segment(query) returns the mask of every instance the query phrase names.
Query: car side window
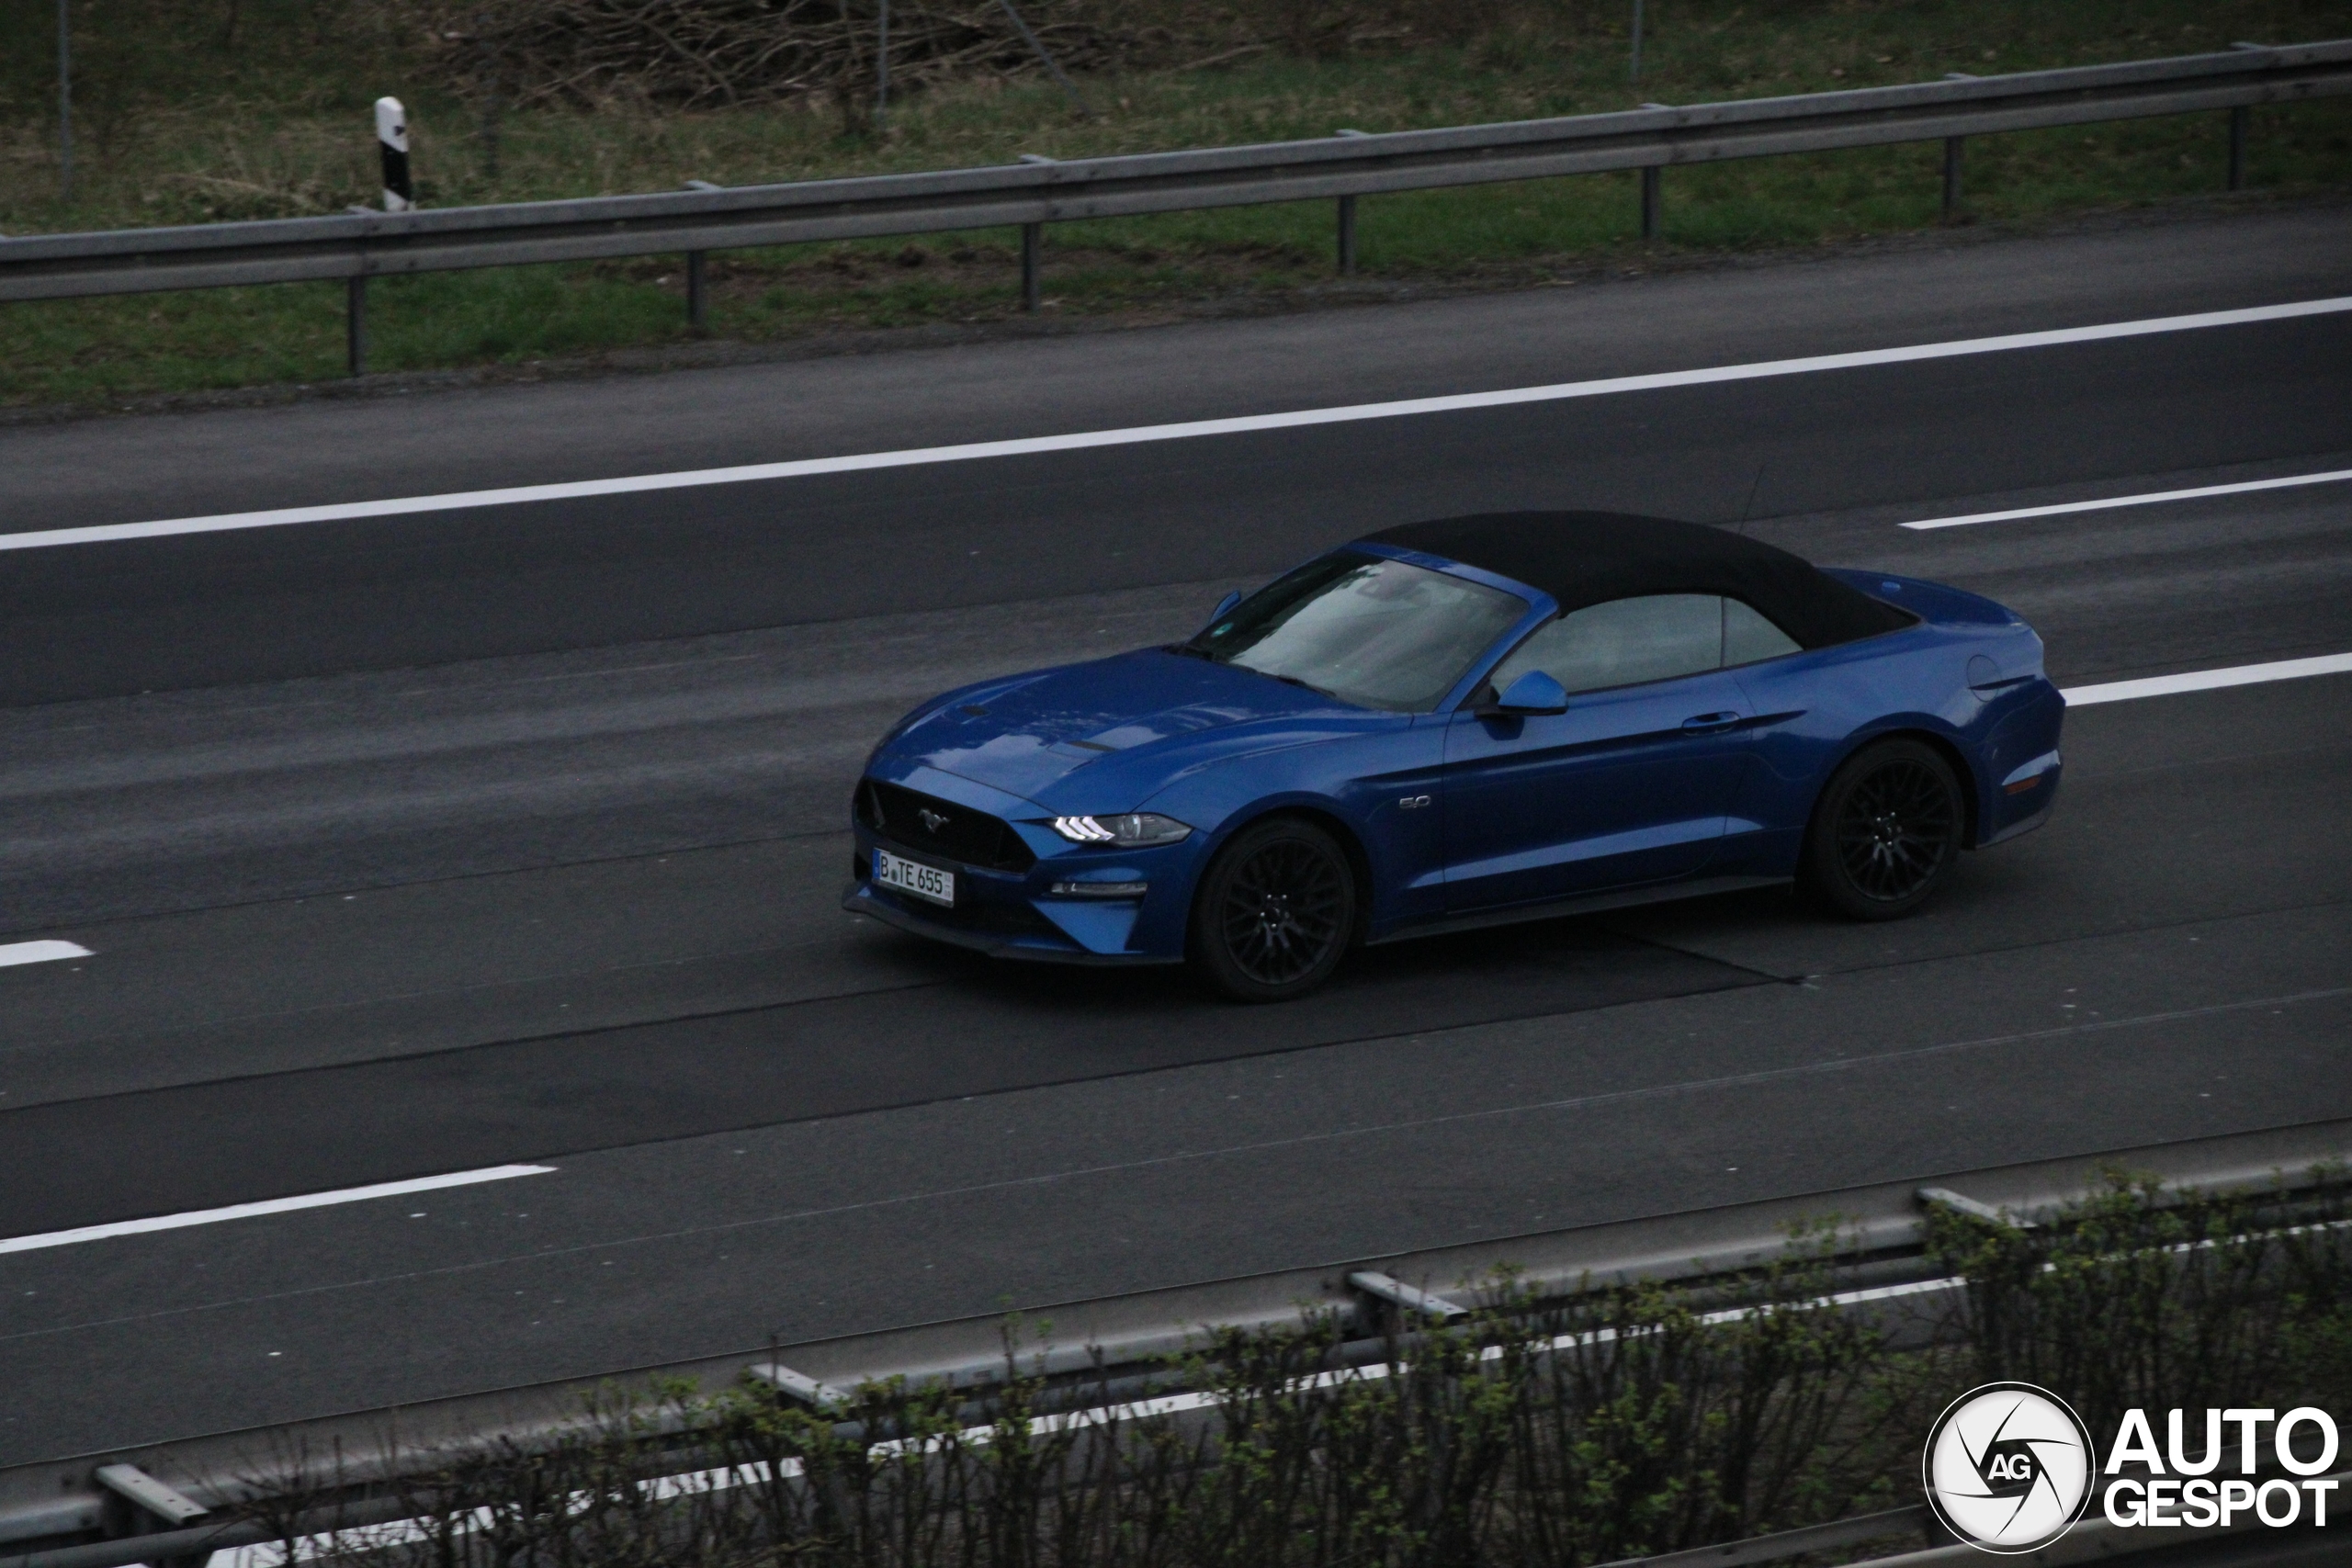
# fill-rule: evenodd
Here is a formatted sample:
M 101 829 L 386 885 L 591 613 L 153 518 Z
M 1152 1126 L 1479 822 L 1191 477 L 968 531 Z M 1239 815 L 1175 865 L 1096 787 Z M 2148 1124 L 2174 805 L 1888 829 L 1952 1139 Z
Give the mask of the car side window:
M 1801 651 L 1801 647 L 1772 621 L 1742 601 L 1726 597 L 1723 603 L 1723 666 L 1730 667 L 1758 662 Z
M 1711 593 L 1636 596 L 1589 606 L 1555 619 L 1534 632 L 1497 667 L 1488 679 L 1498 693 L 1529 670 L 1543 670 L 1571 694 L 1668 679 L 1718 669 L 1724 663 L 1725 601 Z

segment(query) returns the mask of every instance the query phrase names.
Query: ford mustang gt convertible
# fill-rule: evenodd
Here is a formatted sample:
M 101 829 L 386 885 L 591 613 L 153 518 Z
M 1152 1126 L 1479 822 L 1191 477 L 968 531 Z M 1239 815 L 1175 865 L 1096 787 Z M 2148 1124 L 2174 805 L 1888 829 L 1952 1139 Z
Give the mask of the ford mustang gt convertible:
M 1951 880 L 1960 853 L 2023 833 L 2047 819 L 2059 784 L 2063 697 L 2044 676 L 2041 641 L 2016 615 L 1981 596 L 1919 580 L 1830 569 L 1718 527 L 1602 513 L 1526 513 L 1463 517 L 1393 527 L 1322 555 L 1247 597 L 1230 593 L 1190 640 L 986 682 L 928 701 L 894 726 L 871 754 L 853 799 L 854 876 L 843 907 L 911 932 L 1009 957 L 1110 965 L 1187 962 L 1212 988 L 1242 1001 L 1287 1000 L 1325 982 L 1351 948 L 1430 932 L 1795 881 L 1828 909 L 1861 920 L 1908 915 Z

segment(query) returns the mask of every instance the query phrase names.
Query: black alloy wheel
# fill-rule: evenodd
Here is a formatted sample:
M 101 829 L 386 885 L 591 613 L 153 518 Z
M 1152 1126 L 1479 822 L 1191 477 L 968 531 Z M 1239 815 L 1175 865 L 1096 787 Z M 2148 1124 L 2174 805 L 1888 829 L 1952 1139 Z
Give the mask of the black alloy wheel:
M 1318 987 L 1339 965 L 1354 936 L 1357 910 L 1356 879 L 1347 854 L 1327 831 L 1299 818 L 1281 818 L 1248 827 L 1221 850 L 1201 882 L 1193 914 L 1192 954 L 1196 971 L 1212 988 L 1235 1000 L 1260 1002 L 1292 1000 Z
M 1893 919 L 1912 913 L 1951 880 L 1958 865 L 1966 818 L 1958 782 L 1949 763 L 1930 746 L 1913 740 L 1891 740 L 1869 747 L 1838 768 L 1817 804 L 1804 850 L 1805 880 L 1817 897 L 1840 914 L 1865 921 Z

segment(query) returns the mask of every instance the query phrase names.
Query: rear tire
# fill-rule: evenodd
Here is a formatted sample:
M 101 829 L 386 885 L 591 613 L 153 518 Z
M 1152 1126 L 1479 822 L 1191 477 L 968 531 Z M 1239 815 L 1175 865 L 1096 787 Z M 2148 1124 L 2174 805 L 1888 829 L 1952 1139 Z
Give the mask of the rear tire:
M 1802 878 L 1817 901 L 1849 919 L 1870 921 L 1900 919 L 1917 910 L 1952 879 L 1957 868 L 1965 828 L 1965 808 L 1958 780 L 1941 753 L 1921 741 L 1896 739 L 1870 745 L 1838 767 L 1817 801 L 1802 855 Z
M 1246 828 L 1218 852 L 1201 881 L 1193 904 L 1189 947 L 1193 971 L 1209 988 L 1230 999 L 1253 1003 L 1294 1000 L 1321 987 L 1335 971 L 1355 937 L 1358 886 L 1349 856 L 1329 833 L 1303 819 L 1278 817 Z

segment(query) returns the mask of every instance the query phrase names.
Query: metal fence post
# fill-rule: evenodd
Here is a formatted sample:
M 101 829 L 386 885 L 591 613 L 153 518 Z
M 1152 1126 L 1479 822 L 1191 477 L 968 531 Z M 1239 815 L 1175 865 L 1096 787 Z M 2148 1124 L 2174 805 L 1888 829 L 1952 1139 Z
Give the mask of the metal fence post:
M 1028 223 L 1022 226 L 1021 261 L 1023 310 L 1034 314 L 1041 309 L 1040 272 L 1043 223 Z
M 70 203 L 73 197 L 73 156 L 69 0 L 57 0 L 60 132 L 61 145 L 61 202 Z
M 999 4 L 1014 25 L 1020 35 L 1036 54 L 1081 115 L 1091 117 L 1091 107 L 1052 54 L 1031 28 L 1011 0 L 999 0 Z
M 494 187 L 501 176 L 501 74 L 495 56 L 478 41 L 478 48 L 481 51 L 483 91 L 480 131 L 486 182 Z
M 354 378 L 367 374 L 368 343 L 367 316 L 367 276 L 363 273 L 351 276 L 346 282 L 347 373 Z
M 2245 164 L 2250 121 L 2250 107 L 2239 106 L 2229 110 L 2229 136 L 2227 178 L 2227 188 L 2232 191 L 2242 190 L 2245 181 Z

